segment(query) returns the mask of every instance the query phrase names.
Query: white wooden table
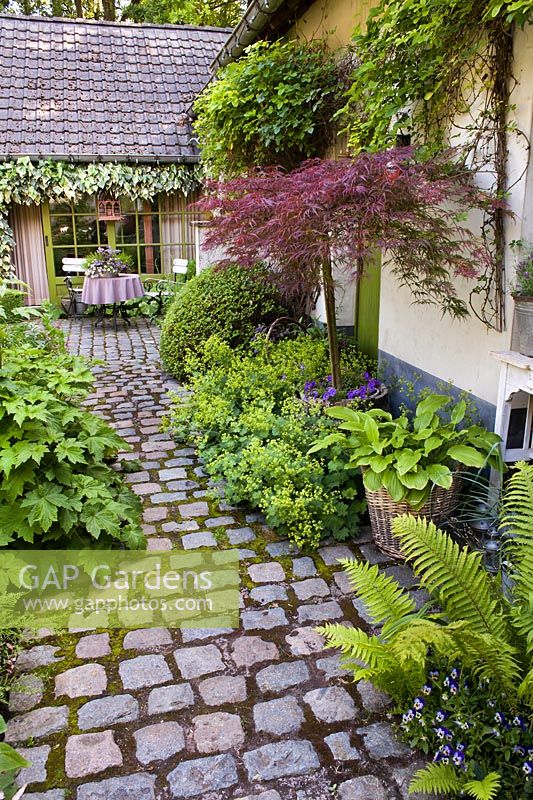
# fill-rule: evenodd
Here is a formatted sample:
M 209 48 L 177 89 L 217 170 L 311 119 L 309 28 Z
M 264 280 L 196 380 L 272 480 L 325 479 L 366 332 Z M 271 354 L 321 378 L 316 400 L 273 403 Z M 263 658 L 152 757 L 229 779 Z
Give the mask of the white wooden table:
M 502 455 L 505 462 L 510 463 L 520 460 L 528 460 L 533 458 L 532 435 L 533 411 L 533 358 L 521 354 L 515 351 L 491 352 L 494 358 L 500 362 L 500 376 L 495 425 L 495 432 L 501 436 L 503 441 L 502 450 Z M 521 409 L 525 421 L 521 443 L 521 447 L 508 447 L 508 436 L 511 411 Z

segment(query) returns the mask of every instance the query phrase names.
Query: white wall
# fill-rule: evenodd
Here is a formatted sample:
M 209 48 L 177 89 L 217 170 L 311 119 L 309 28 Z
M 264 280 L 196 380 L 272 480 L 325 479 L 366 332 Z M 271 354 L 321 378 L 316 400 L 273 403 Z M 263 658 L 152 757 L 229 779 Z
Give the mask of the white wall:
M 474 395 L 492 404 L 496 404 L 499 369 L 497 362 L 490 356 L 490 350 L 511 350 L 513 310 L 513 300 L 508 295 L 506 307 L 507 329 L 502 334 L 488 329 L 473 316 L 460 323 L 442 315 L 438 308 L 412 305 L 412 297 L 408 291 L 399 287 L 391 273 L 384 267 L 382 276 L 379 345 L 381 351 L 446 381 L 450 380 L 459 388 L 472 391 Z M 506 243 L 518 239 L 533 239 L 533 165 L 527 170 L 528 152 L 524 140 L 511 133 L 509 137 L 509 186 L 518 181 L 511 191 L 508 203 L 517 218 L 506 222 Z M 518 31 L 515 42 L 515 56 L 513 72 L 518 83 L 513 92 L 511 102 L 517 106 L 511 115 L 519 128 L 529 137 L 532 132 L 533 106 L 533 27 L 524 32 Z M 506 261 L 507 283 L 512 279 L 512 267 L 517 255 L 507 247 Z M 473 282 L 457 279 L 460 295 L 466 299 Z

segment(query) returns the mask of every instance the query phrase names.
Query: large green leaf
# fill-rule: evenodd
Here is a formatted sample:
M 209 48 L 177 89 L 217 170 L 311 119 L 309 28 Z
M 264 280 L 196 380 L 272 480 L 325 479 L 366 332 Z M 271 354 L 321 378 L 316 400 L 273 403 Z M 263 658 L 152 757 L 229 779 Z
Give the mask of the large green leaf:
M 28 766 L 31 764 L 24 758 L 12 747 L 4 742 L 0 742 L 0 772 L 10 772 L 15 771 Z
M 450 469 L 444 465 L 440 464 L 430 464 L 425 467 L 428 476 L 433 483 L 443 488 L 448 489 L 451 487 L 453 480 L 453 475 Z
M 380 473 L 376 473 L 371 470 L 365 470 L 363 473 L 363 483 L 366 490 L 373 492 L 379 491 L 383 485 L 382 476 Z
M 466 466 L 479 468 L 483 468 L 486 463 L 486 456 L 481 453 L 474 448 L 467 445 L 454 445 L 448 451 L 448 456 L 452 459 Z
M 430 479 L 426 470 L 418 469 L 417 471 L 407 472 L 401 476 L 401 481 L 403 485 L 410 489 L 423 490 L 427 485 Z
M 414 467 L 418 464 L 422 455 L 422 451 L 414 451 L 408 448 L 406 448 L 400 452 L 396 459 L 396 468 L 399 475 L 401 476 L 408 472 L 412 471 Z
M 382 475 L 383 484 L 395 502 L 399 502 L 404 499 L 406 492 L 405 488 L 401 482 L 396 471 L 392 468 L 388 468 Z

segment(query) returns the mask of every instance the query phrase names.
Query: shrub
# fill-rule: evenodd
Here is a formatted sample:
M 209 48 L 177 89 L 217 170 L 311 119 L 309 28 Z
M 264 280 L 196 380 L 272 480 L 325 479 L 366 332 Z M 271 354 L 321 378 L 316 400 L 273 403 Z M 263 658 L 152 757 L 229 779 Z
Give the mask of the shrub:
M 284 312 L 278 292 L 268 283 L 266 270 L 260 267 L 244 270 L 237 266 L 230 266 L 222 270 L 209 269 L 187 282 L 170 307 L 163 323 L 161 341 L 161 356 L 166 367 L 178 380 L 187 376 L 186 360 L 189 355 L 198 352 L 209 337 L 215 333 L 223 340 L 235 346 L 247 343 L 251 338 L 257 325 L 270 321 Z
M 321 155 L 331 140 L 333 130 L 330 119 L 340 106 L 343 88 L 336 57 L 323 44 L 281 40 L 276 42 L 260 42 L 249 48 L 242 58 L 221 70 L 195 103 L 196 119 L 195 128 L 200 140 L 203 159 L 214 174 L 238 174 L 250 167 L 277 164 L 295 166 L 306 157 Z
M 102 419 L 80 408 L 79 401 L 87 395 L 92 385 L 92 376 L 84 359 L 72 356 L 59 347 L 57 338 L 51 338 L 52 350 L 19 340 L 18 346 L 3 348 L 1 352 L 0 375 L 0 547 L 16 541 L 18 546 L 51 543 L 55 546 L 77 539 L 79 546 L 92 539 L 104 543 L 117 539 L 131 548 L 143 546 L 144 539 L 140 526 L 140 501 L 123 483 L 121 477 L 110 465 L 120 449 L 128 449 L 127 443 Z M 20 337 L 22 326 L 17 326 Z
M 358 516 L 363 507 L 361 483 L 354 470 L 347 469 L 347 460 L 338 448 L 333 447 L 317 456 L 308 457 L 307 452 L 315 436 L 333 431 L 334 423 L 323 413 L 325 405 L 317 400 L 302 399 L 304 386 L 314 375 L 323 374 L 327 367 L 327 341 L 304 336 L 271 344 L 263 338 L 256 339 L 254 352 L 237 353 L 215 336 L 208 341 L 197 359 L 190 359 L 188 368 L 193 374 L 192 395 L 177 400 L 172 411 L 171 425 L 178 438 L 189 441 L 192 435 L 206 464 L 206 469 L 216 481 L 224 481 L 224 493 L 228 502 L 245 502 L 263 511 L 270 526 L 287 535 L 300 546 L 317 546 L 321 538 L 330 535 L 342 540 L 357 531 Z
M 5 287 L 0 297 L 0 303 L 6 314 L 6 320 L 10 322 L 14 319 L 13 310 L 19 308 L 23 305 L 24 291 L 13 289 Z

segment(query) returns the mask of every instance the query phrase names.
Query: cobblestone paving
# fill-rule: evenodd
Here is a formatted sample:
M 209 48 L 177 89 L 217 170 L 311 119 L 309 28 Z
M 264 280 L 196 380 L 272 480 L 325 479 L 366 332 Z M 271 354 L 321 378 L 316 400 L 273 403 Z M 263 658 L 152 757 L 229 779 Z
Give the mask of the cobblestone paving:
M 299 554 L 265 527 L 259 515 L 239 511 L 208 499 L 206 479 L 193 449 L 175 444 L 159 427 L 169 404 L 168 392 L 177 385 L 159 369 L 157 328 L 134 320 L 130 329 L 93 328 L 91 321 L 74 319 L 64 323 L 70 349 L 106 362 L 97 368 L 97 387 L 88 404 L 110 421 L 134 447 L 125 457 L 142 461 L 141 470 L 126 477 L 144 503 L 144 526 L 150 550 L 238 547 L 241 555 L 242 614 L 240 630 L 155 630 L 88 632 L 41 639 L 18 658 L 21 687 L 13 692 L 6 740 L 19 746 L 33 764 L 17 780 L 28 785 L 26 800 L 157 800 L 189 797 L 216 800 L 395 800 L 407 797 L 407 781 L 418 763 L 395 737 L 388 718 L 388 699 L 365 682 L 354 687 L 339 668 L 338 654 L 323 650 L 323 641 L 313 627 L 326 619 L 361 625 L 366 610 L 354 598 L 336 559 L 355 556 L 378 562 L 411 589 L 413 578 L 408 568 L 389 565 L 364 535 L 356 545 L 326 543 L 317 553 Z

